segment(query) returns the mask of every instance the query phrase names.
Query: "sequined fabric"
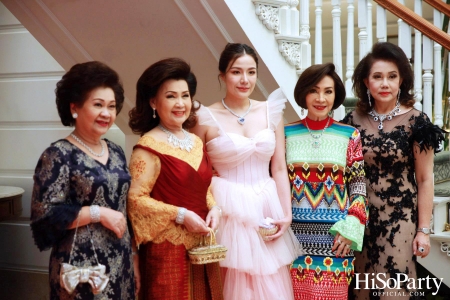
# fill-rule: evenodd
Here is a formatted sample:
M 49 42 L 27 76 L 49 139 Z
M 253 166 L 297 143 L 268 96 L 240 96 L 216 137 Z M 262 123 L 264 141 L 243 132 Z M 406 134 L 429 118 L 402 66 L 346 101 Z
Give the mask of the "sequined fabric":
M 417 185 L 415 179 L 413 145 L 416 141 L 422 150 L 429 148 L 436 148 L 442 136 L 426 115 L 414 109 L 397 116 L 389 121 L 385 121 L 383 131 L 377 128 L 378 123 L 368 116 L 362 116 L 355 112 L 349 113 L 343 121 L 359 129 L 361 133 L 369 204 L 369 222 L 365 234 L 363 249 L 361 253 L 356 254 L 355 273 L 382 273 L 394 279 L 398 273 L 406 274 L 411 278 L 416 278 L 416 258 L 413 254 L 412 245 L 416 230 L 418 218 L 417 203 Z M 355 299 L 379 299 L 373 292 L 382 292 L 382 290 L 354 289 Z M 401 290 L 394 290 L 407 296 L 395 298 L 397 299 L 409 299 L 409 291 L 403 283 Z
M 59 140 L 46 149 L 39 159 L 35 172 L 31 212 L 31 226 L 36 245 L 42 250 L 51 248 L 49 276 L 50 280 L 50 299 L 134 299 L 134 281 L 133 264 L 131 254 L 131 240 L 130 233 L 127 229 L 120 240 L 111 230 L 104 227 L 99 223 L 91 224 L 90 229 L 98 257 L 99 263 L 106 266 L 106 273 L 111 280 L 101 294 L 94 296 L 88 283 L 78 284 L 73 294 L 69 295 L 60 285 L 59 277 L 61 262 L 68 262 L 75 229 L 65 230 L 76 218 L 81 207 L 95 204 L 122 212 L 126 218 L 126 201 L 131 178 L 129 174 L 124 153 L 121 148 L 106 139 L 110 157 L 105 165 L 93 159 L 66 140 Z M 72 264 L 77 267 L 83 267 L 96 265 L 88 231 L 84 225 L 78 229 L 77 240 L 74 246 Z

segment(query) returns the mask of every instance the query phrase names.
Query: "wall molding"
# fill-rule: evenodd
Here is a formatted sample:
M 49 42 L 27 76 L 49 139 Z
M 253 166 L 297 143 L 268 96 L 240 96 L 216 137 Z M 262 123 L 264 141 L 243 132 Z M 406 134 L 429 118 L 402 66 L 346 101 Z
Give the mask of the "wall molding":
M 11 73 L 0 73 L 0 82 L 9 82 L 14 81 L 12 82 L 18 81 L 16 82 L 23 81 L 41 81 L 56 80 L 60 80 L 61 78 L 65 73 L 64 71 L 55 71 L 53 72 L 33 72 Z

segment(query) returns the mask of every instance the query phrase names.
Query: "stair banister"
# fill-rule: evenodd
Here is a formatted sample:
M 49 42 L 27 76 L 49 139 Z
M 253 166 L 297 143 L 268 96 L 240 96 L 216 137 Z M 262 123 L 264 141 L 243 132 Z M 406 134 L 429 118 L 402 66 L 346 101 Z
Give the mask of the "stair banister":
M 444 126 L 443 125 L 442 104 L 442 54 L 441 56 L 442 47 L 438 42 L 434 42 L 434 101 L 434 124 L 440 127 Z M 443 22 L 442 13 L 436 9 L 434 9 L 433 14 L 433 22 L 436 27 L 441 28 Z
M 411 59 L 411 27 L 405 22 L 402 19 L 398 19 L 398 45 L 405 53 L 408 59 Z M 405 0 L 399 0 L 397 1 L 403 5 L 405 4 Z
M 387 24 L 386 9 L 379 5 L 377 5 L 377 16 L 376 14 L 377 21 L 376 30 L 377 38 L 378 42 L 386 42 L 387 40 Z
M 358 27 L 360 31 L 358 35 L 359 41 L 359 61 L 362 60 L 369 51 L 369 48 L 367 44 L 367 36 L 368 38 L 367 29 L 367 9 L 366 11 L 367 4 L 367 0 L 358 0 Z
M 443 2 L 438 0 L 425 0 L 423 1 L 429 4 L 429 5 L 446 15 L 450 17 L 450 6 L 447 4 Z
M 373 45 L 373 35 L 372 30 L 373 26 L 372 19 L 372 0 L 367 0 L 367 45 Z
M 352 88 L 352 78 L 354 71 L 354 4 L 354 0 L 347 0 L 347 11 L 348 15 L 347 20 L 347 44 L 346 67 L 346 79 L 345 83 L 346 93 L 347 97 L 353 98 L 354 96 Z
M 415 86 L 414 95 L 415 102 L 414 106 L 417 110 L 422 111 L 422 102 L 421 104 L 422 98 L 422 35 L 420 31 L 415 28 L 414 31 L 414 40 L 415 38 L 414 47 L 414 88 Z M 422 16 L 422 0 L 415 0 L 414 6 L 414 10 L 417 15 Z
M 423 36 L 423 53 L 427 53 L 430 55 L 423 55 L 423 72 L 424 70 L 423 79 L 423 86 L 424 84 L 423 93 L 423 112 L 427 114 L 428 116 L 432 116 L 432 86 L 433 76 L 431 73 L 433 66 L 433 55 L 430 54 L 433 53 L 433 41 L 427 36 Z
M 315 15 L 316 19 L 315 26 L 315 64 L 322 64 L 322 29 L 322 0 L 315 0 Z

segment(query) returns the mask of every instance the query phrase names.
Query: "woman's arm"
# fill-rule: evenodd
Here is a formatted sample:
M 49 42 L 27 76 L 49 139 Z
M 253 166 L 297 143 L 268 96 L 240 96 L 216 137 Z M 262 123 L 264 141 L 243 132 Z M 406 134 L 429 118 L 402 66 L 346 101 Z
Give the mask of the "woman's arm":
M 272 156 L 271 163 L 271 170 L 272 176 L 276 184 L 278 196 L 284 213 L 284 218 L 280 220 L 275 220 L 274 224 L 278 225 L 280 229 L 276 234 L 268 237 L 267 240 L 272 240 L 281 236 L 289 227 L 292 221 L 292 210 L 290 194 L 290 187 L 285 157 L 285 144 L 284 125 L 282 121 L 280 121 L 275 131 L 276 139 L 276 143 L 274 155 Z
M 416 141 L 413 148 L 415 163 L 415 176 L 418 187 L 418 228 L 430 228 L 430 222 L 432 213 L 434 192 L 433 181 L 433 171 L 434 149 L 429 148 L 421 152 L 418 144 Z M 423 258 L 428 255 L 430 248 L 430 241 L 429 237 L 430 236 L 418 231 L 413 243 L 413 250 L 414 254 Z M 419 252 L 418 250 L 419 246 L 424 248 L 424 252 Z

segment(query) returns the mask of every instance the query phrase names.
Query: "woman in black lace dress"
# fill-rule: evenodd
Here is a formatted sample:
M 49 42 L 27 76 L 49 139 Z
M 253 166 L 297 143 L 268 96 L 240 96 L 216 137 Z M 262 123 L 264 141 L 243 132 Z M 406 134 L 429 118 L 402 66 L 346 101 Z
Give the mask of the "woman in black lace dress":
M 414 298 L 414 287 L 405 283 L 392 289 L 383 288 L 383 282 L 390 278 L 397 279 L 399 275 L 404 281 L 404 274 L 410 278 L 416 278 L 416 257 L 426 257 L 430 249 L 429 229 L 433 203 L 433 156 L 443 138 L 441 129 L 431 123 L 426 114 L 413 108 L 414 100 L 410 93 L 413 89 L 413 74 L 407 57 L 398 46 L 388 43 L 378 43 L 373 46 L 372 50 L 356 67 L 353 77 L 355 95 L 359 98 L 356 110 L 348 114 L 343 121 L 359 129 L 362 139 L 369 206 L 369 223 L 366 229 L 362 253 L 356 253 L 355 272 L 355 282 L 358 286 L 353 291 L 356 299 L 407 299 Z M 378 275 L 381 281 L 375 280 L 376 287 L 370 279 Z
M 35 170 L 31 212 L 31 227 L 35 243 L 41 251 L 52 248 L 49 266 L 50 299 L 135 299 L 135 289 L 133 265 L 138 261 L 132 258 L 131 239 L 126 217 L 126 201 L 131 179 L 123 150 L 113 142 L 101 138 L 113 124 L 122 107 L 124 99 L 124 92 L 117 73 L 102 63 L 93 61 L 73 66 L 58 83 L 55 91 L 57 108 L 63 125 L 74 126 L 73 132 L 68 136 L 53 143 L 42 153 Z M 62 286 L 60 272 L 62 263 L 69 263 L 79 269 L 97 266 L 96 255 L 100 264 L 105 266 L 104 276 L 97 276 L 93 272 L 89 272 L 89 279 L 76 270 L 72 272 L 74 280 Z M 78 225 L 77 236 L 74 232 Z M 73 251 L 70 255 L 73 244 Z

